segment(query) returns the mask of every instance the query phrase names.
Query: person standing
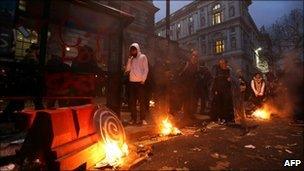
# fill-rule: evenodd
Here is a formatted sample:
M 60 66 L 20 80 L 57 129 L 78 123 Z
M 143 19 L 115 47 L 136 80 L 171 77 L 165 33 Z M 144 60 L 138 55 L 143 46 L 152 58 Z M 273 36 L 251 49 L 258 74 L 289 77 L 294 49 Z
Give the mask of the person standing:
M 200 101 L 200 114 L 205 114 L 206 104 L 208 100 L 209 94 L 209 88 L 212 77 L 210 72 L 206 66 L 205 65 L 204 61 L 201 61 L 200 63 L 199 70 L 199 74 L 198 89 Z
M 137 108 L 136 110 L 137 101 L 139 101 L 140 105 L 140 119 L 143 125 L 147 125 L 147 123 L 145 119 L 147 111 L 147 105 L 145 105 L 145 84 L 149 70 L 147 57 L 143 54 L 141 53 L 140 48 L 138 43 L 133 43 L 130 47 L 130 53 L 126 67 L 126 72 L 129 72 L 129 89 L 130 93 L 129 106 L 131 113 L 131 121 L 128 123 L 132 124 L 137 121 Z
M 213 82 L 212 92 L 213 94 L 212 111 L 212 119 L 214 120 L 218 120 L 223 123 L 224 122 L 234 122 L 234 114 L 233 103 L 232 92 L 231 81 L 230 70 L 228 67 L 228 62 L 224 59 L 220 59 L 216 68 L 215 66 L 215 74 Z
M 235 113 L 238 118 L 238 119 L 243 126 L 245 126 L 245 105 L 244 107 L 246 92 L 248 91 L 247 88 L 247 83 L 243 75 L 243 73 L 241 70 L 237 70 L 236 74 L 236 78 L 232 80 L 235 80 L 235 85 L 233 91 L 234 89 L 234 100 L 233 98 L 234 103 Z
M 191 56 L 189 60 L 186 64 L 183 70 L 180 74 L 180 75 L 182 78 L 184 86 L 184 90 L 183 91 L 184 95 L 183 98 L 184 96 L 183 102 L 184 100 L 184 113 L 186 118 L 189 119 L 193 119 L 197 108 L 196 109 L 197 105 L 197 97 L 196 91 L 197 85 L 197 77 L 199 65 L 198 62 L 198 56 L 197 51 L 193 50 L 191 53 Z

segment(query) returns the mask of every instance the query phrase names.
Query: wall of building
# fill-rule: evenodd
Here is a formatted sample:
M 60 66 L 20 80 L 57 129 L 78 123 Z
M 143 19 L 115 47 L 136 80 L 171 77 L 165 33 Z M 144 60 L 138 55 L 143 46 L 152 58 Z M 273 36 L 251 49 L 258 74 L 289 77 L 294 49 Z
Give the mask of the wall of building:
M 170 38 L 173 40 L 177 40 L 182 48 L 190 49 L 193 48 L 198 50 L 201 58 L 211 65 L 213 65 L 218 59 L 223 57 L 228 59 L 229 62 L 237 69 L 242 69 L 249 72 L 254 72 L 255 68 L 255 56 L 254 51 L 258 46 L 259 43 L 257 38 L 259 33 L 248 11 L 248 7 L 251 3 L 251 1 L 194 1 L 171 15 L 171 23 L 172 33 Z M 164 19 L 155 24 L 156 29 L 155 30 L 157 35 L 165 37 L 165 19 Z M 224 45 L 224 51 L 219 53 L 215 53 L 215 45 L 217 40 L 222 40 Z M 220 12 L 222 22 L 217 24 L 213 24 L 214 14 Z M 180 29 L 180 35 L 178 38 L 177 35 Z M 180 28 L 178 28 L 178 24 L 180 24 Z

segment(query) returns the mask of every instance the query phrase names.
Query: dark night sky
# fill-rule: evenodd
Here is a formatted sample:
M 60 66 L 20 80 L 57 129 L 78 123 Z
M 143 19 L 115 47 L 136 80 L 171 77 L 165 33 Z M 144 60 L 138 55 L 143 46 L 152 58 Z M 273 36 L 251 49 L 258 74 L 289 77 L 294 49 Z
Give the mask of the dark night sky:
M 299 8 L 303 9 L 303 1 L 296 1 L 292 0 L 286 1 L 266 1 L 256 0 L 258 1 L 253 1 L 253 2 L 249 7 L 249 11 L 256 24 L 258 28 L 264 25 L 266 26 L 271 24 L 277 19 L 285 14 L 288 14 L 291 10 L 295 8 Z M 156 14 L 155 18 L 156 22 L 165 17 L 166 4 L 165 0 L 154 0 L 154 5 L 160 9 Z M 190 3 L 193 1 L 189 0 L 183 0 L 175 1 L 171 0 L 171 10 L 169 11 L 173 12 L 179 9 L 185 5 Z

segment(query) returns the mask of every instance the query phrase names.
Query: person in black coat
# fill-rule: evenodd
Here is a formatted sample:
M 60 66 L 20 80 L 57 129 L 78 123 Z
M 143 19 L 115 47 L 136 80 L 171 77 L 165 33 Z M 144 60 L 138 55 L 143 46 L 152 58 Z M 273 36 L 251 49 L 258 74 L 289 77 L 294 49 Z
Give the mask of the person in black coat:
M 213 95 L 212 110 L 211 108 L 212 118 L 214 120 L 218 120 L 222 122 L 234 122 L 234 114 L 233 103 L 232 92 L 231 81 L 230 70 L 228 67 L 228 62 L 224 59 L 220 59 L 218 64 L 219 65 L 215 67 L 215 73 L 214 77 L 212 91 Z

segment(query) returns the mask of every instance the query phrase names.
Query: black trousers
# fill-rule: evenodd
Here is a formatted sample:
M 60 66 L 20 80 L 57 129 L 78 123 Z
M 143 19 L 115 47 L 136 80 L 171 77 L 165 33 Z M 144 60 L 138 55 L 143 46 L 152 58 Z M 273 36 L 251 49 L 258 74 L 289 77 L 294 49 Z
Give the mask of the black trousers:
M 215 94 L 212 104 L 212 120 L 223 119 L 224 119 L 227 121 L 234 121 L 234 112 L 233 107 L 232 94 L 228 92 L 219 92 L 216 96 Z
M 207 92 L 200 93 L 200 97 L 199 95 L 200 100 L 200 104 L 201 108 L 200 109 L 200 113 L 203 114 L 205 112 L 206 104 L 208 97 Z
M 141 82 L 130 82 L 129 85 L 129 90 L 130 94 L 129 98 L 129 106 L 131 113 L 131 117 L 133 121 L 137 121 L 137 110 L 136 105 L 137 107 L 137 101 L 139 101 L 140 105 L 140 120 L 144 120 L 146 116 L 147 110 L 145 91 L 145 85 L 140 83 Z

